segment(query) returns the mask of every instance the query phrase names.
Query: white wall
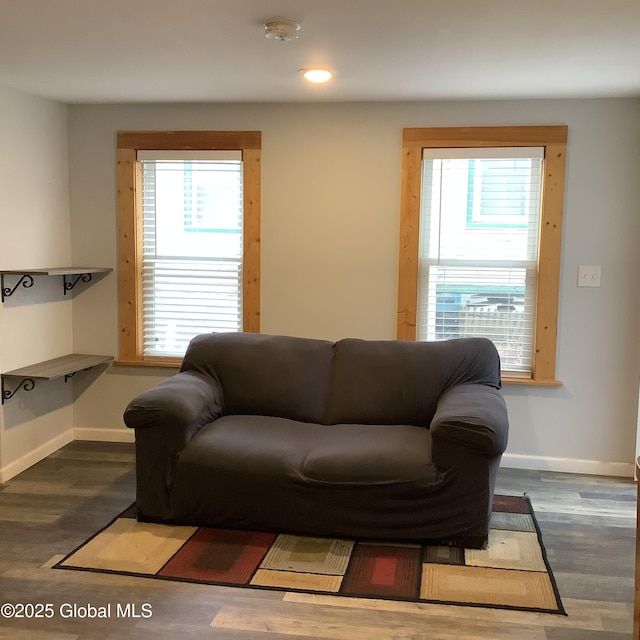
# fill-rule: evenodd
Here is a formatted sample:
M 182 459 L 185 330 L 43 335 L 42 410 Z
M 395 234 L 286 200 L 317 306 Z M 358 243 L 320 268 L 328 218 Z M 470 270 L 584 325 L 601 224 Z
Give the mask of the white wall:
M 0 269 L 14 269 L 68 266 L 71 260 L 70 225 L 68 191 L 68 134 L 66 106 L 11 89 L 0 87 Z M 58 278 L 38 277 L 30 289 L 20 288 L 0 306 L 0 371 L 7 371 L 69 353 L 72 349 L 72 302 L 63 296 L 62 280 Z M 20 391 L 0 410 L 0 482 L 14 475 L 73 438 L 72 386 L 56 381 L 40 384 L 31 392 Z M 10 278 L 6 284 L 12 286 L 18 279 Z
M 255 129 L 263 131 L 262 196 L 262 332 L 334 339 L 349 336 L 387 340 L 395 337 L 401 132 L 403 127 L 568 124 L 569 137 L 558 350 L 558 376 L 565 386 L 558 388 L 511 386 L 505 389 L 512 427 L 506 464 L 581 471 L 629 473 L 634 456 L 640 358 L 637 329 L 640 325 L 640 252 L 635 248 L 640 237 L 640 100 L 613 100 L 347 104 L 182 105 L 70 106 L 70 184 L 73 261 L 116 268 L 116 231 L 115 134 L 120 129 Z M 123 438 L 121 413 L 132 396 L 168 375 L 168 371 L 113 367 L 76 399 L 74 420 L 79 436 Z M 74 349 L 118 355 L 117 277 L 112 275 L 74 300 Z M 602 286 L 598 289 L 576 288 L 578 264 L 602 265 Z

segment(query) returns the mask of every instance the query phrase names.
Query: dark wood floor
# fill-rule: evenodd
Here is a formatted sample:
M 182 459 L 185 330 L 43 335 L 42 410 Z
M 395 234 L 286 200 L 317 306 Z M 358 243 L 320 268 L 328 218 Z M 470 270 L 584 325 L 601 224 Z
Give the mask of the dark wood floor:
M 134 445 L 74 442 L 0 487 L 0 603 L 52 604 L 53 618 L 0 618 L 0 639 L 70 640 L 75 638 L 90 639 L 212 638 L 219 640 L 331 639 L 336 640 L 629 640 L 631 636 L 635 537 L 636 488 L 632 480 L 503 469 L 498 478 L 498 492 L 530 495 L 568 616 L 439 605 L 350 599 L 200 585 L 86 572 L 54 570 L 50 567 L 134 500 Z M 142 604 L 151 604 L 151 617 L 94 619 L 64 618 L 60 612 L 62 604 L 115 608 L 117 603 L 134 605 L 137 615 L 143 614 Z

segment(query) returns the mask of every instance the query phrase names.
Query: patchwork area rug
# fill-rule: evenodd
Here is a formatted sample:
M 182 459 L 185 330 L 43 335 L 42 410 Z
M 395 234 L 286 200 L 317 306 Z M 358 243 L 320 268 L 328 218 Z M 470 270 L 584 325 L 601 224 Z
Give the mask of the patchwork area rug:
M 57 564 L 53 568 L 107 572 L 161 579 L 230 586 L 297 591 L 358 597 L 476 606 L 565 614 L 542 542 L 540 531 L 528 497 L 495 496 L 488 549 L 484 550 L 437 546 L 309 537 L 263 532 L 140 523 L 135 518 L 135 509 L 129 509 Z

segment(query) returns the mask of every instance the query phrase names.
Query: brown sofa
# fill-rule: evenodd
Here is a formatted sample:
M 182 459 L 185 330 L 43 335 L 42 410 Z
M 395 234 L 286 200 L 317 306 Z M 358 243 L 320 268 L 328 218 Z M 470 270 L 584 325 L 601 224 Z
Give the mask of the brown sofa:
M 492 342 L 478 337 L 437 342 L 367 341 L 348 338 L 337 342 L 281 336 L 232 333 L 199 335 L 191 341 L 179 373 L 132 400 L 124 414 L 125 423 L 136 431 L 137 502 L 139 520 L 369 539 L 417 540 L 479 548 L 486 545 L 496 473 L 508 439 L 507 411 L 501 394 L 499 356 Z

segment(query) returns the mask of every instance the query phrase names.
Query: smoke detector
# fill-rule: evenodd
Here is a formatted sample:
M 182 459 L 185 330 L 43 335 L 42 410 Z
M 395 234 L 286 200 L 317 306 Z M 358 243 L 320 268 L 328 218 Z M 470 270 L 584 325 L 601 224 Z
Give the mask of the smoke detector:
M 277 18 L 279 19 L 272 19 L 264 23 L 265 36 L 267 39 L 271 39 L 283 42 L 298 38 L 298 32 L 301 27 L 301 25 L 290 20 Z

